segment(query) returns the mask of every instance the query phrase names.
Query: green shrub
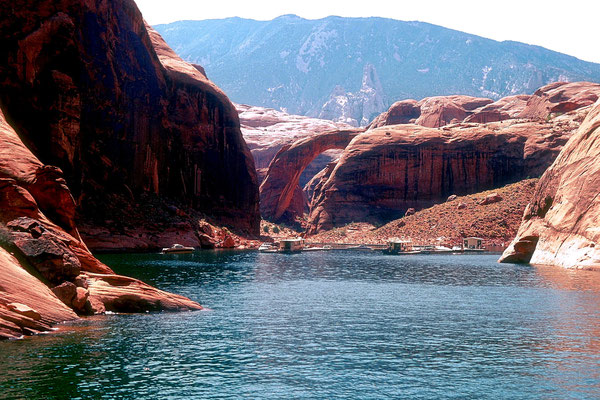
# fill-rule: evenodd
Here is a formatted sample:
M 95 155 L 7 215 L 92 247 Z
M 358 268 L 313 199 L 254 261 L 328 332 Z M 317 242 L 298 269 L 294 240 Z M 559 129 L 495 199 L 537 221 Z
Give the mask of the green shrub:
M 6 226 L 2 224 L 0 224 L 0 246 L 5 247 L 10 246 L 12 243 L 11 236 L 10 232 Z
M 274 226 L 273 229 L 273 233 L 277 234 L 280 233 L 280 228 L 278 226 Z

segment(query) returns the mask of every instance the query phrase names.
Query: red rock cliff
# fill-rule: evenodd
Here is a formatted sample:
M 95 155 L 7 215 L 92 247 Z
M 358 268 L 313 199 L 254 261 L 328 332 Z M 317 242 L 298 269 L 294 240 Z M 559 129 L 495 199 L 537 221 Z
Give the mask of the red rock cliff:
M 0 111 L 0 206 L 0 339 L 38 333 L 49 330 L 52 325 L 62 321 L 78 318 L 77 314 L 101 313 L 105 310 L 129 312 L 157 310 L 182 310 L 201 309 L 200 305 L 183 297 L 163 292 L 134 279 L 114 275 L 111 269 L 94 258 L 80 238 L 74 219 L 75 213 L 75 203 L 59 168 L 43 165 L 26 147 Z
M 321 133 L 316 136 L 301 139 L 290 145 L 283 146 L 272 160 L 265 178 L 260 187 L 261 205 L 261 213 L 267 220 L 278 221 L 282 219 L 291 220 L 303 214 L 305 201 L 302 200 L 302 191 L 299 185 L 300 176 L 306 167 L 320 154 L 330 149 L 344 149 L 353 138 L 363 130 L 356 129 Z
M 154 198 L 178 207 L 189 207 L 204 213 L 216 221 L 256 235 L 259 227 L 258 188 L 253 160 L 241 134 L 236 110 L 223 93 L 196 68 L 178 58 L 168 47 L 156 32 L 146 27 L 139 11 L 132 0 L 0 0 L 3 15 L 0 21 L 0 106 L 24 142 L 43 163 L 60 167 L 72 192 L 79 216 L 93 225 L 103 225 L 108 219 L 126 223 L 127 214 L 120 211 L 127 205 L 137 206 Z
M 543 175 L 538 184 L 533 198 L 524 213 L 522 224 L 515 238 L 500 260 L 504 262 L 530 262 L 534 264 L 549 264 L 572 268 L 600 268 L 600 232 L 598 225 L 600 214 L 600 102 L 597 102 L 575 135 L 570 139 L 554 162 Z
M 375 119 L 369 130 L 351 142 L 333 170 L 321 175 L 323 182 L 312 182 L 308 189 L 312 191 L 309 218 L 309 232 L 313 233 L 351 222 L 383 223 L 402 216 L 408 208 L 420 209 L 442 201 L 450 194 L 468 194 L 490 189 L 528 177 L 538 177 L 547 168 L 590 110 L 592 102 L 600 96 L 600 85 L 586 82 L 556 83 L 542 87 L 532 96 L 512 96 L 493 103 L 489 100 L 459 96 L 451 96 L 428 98 L 417 102 L 408 100 L 395 103 L 388 111 Z M 429 129 L 422 126 L 444 126 L 440 129 Z M 464 120 L 472 123 L 449 123 Z
M 422 209 L 445 200 L 449 195 L 474 193 L 500 186 L 528 177 L 540 176 L 551 163 L 577 125 L 574 121 L 565 119 L 558 128 L 554 123 L 544 121 L 532 122 L 513 120 L 511 124 L 503 123 L 481 124 L 459 124 L 440 129 L 428 128 L 416 125 L 394 125 L 370 130 L 356 137 L 348 146 L 327 180 L 313 195 L 309 220 L 310 227 L 309 234 L 351 222 L 367 221 L 377 223 L 385 222 L 403 216 L 408 208 Z

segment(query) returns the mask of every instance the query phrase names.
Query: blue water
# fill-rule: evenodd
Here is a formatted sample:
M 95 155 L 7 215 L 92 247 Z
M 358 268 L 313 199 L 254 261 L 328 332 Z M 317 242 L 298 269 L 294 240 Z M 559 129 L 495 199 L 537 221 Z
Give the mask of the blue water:
M 106 255 L 102 259 L 120 273 L 137 277 L 163 289 L 184 294 L 211 309 L 199 312 L 98 316 L 63 326 L 54 334 L 0 343 L 0 397 L 35 399 L 67 398 L 96 399 L 387 399 L 392 398 L 451 399 L 600 399 L 600 273 L 496 264 L 497 255 L 432 256 L 391 256 L 346 252 L 311 253 L 290 255 L 241 252 L 202 252 L 191 255 Z

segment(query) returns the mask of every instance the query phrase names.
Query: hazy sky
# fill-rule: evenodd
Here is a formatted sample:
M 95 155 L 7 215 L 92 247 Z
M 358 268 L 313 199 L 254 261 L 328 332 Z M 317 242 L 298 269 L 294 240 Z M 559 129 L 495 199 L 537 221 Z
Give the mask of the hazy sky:
M 307 19 L 315 19 L 333 15 L 352 17 L 362 17 L 377 16 L 410 21 L 415 20 L 427 22 L 497 40 L 514 40 L 541 46 L 575 56 L 587 61 L 600 62 L 600 0 L 532 0 L 456 0 L 369 0 L 365 1 L 337 0 L 298 0 L 294 2 L 271 0 L 232 1 L 226 0 L 135 0 L 149 24 L 165 23 L 186 19 L 202 19 L 223 18 L 236 16 L 262 20 L 268 20 L 284 14 L 296 14 Z

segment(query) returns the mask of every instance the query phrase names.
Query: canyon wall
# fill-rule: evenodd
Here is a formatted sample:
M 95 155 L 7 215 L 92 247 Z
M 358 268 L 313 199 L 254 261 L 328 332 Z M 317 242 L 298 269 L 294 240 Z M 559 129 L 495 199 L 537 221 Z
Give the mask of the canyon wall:
M 554 162 L 544 174 L 537 185 L 533 198 L 524 213 L 522 223 L 516 237 L 500 259 L 501 262 L 529 262 L 535 264 L 548 264 L 571 268 L 581 268 L 600 269 L 600 232 L 598 228 L 598 220 L 600 216 L 600 144 L 600 102 L 597 102 L 575 135 L 570 139 Z
M 465 96 L 447 96 L 397 102 L 386 112 L 377 117 L 366 132 L 355 138 L 347 147 L 333 170 L 323 175 L 323 182 L 312 182 L 309 188 L 312 192 L 308 222 L 309 234 L 353 222 L 384 223 L 402 216 L 410 208 L 421 209 L 443 201 L 451 194 L 463 195 L 491 189 L 529 177 L 539 177 L 553 161 L 566 142 L 577 129 L 595 102 L 600 96 L 600 84 L 585 82 L 557 82 L 540 88 L 532 96 L 513 96 L 495 101 Z
M 565 126 L 560 130 L 552 123 L 543 121 L 535 122 L 492 123 L 487 125 L 471 124 L 458 124 L 442 129 L 429 128 L 411 124 L 386 126 L 368 131 L 356 137 L 347 147 L 328 179 L 313 196 L 309 218 L 309 234 L 351 222 L 364 221 L 374 223 L 381 223 L 400 218 L 410 208 L 421 209 L 443 201 L 449 196 L 480 192 L 523 179 L 541 175 L 568 139 L 568 133 L 576 128 L 577 124 L 565 119 Z
M 149 203 L 160 212 L 173 207 L 196 210 L 215 221 L 257 235 L 259 225 L 258 186 L 252 157 L 241 135 L 237 112 L 226 96 L 195 67 L 178 58 L 156 32 L 146 26 L 133 0 L 99 1 L 51 0 L 0 0 L 3 15 L 0 26 L 0 106 L 24 142 L 43 163 L 60 167 L 74 196 L 78 217 L 87 226 L 106 226 L 109 233 L 140 222 L 128 224 L 129 208 L 140 208 Z M 135 226 L 142 232 L 145 226 Z
M 81 239 L 75 221 L 75 202 L 59 168 L 45 165 L 26 147 L 0 110 L 0 207 L 0 338 L 13 338 L 47 331 L 58 322 L 75 319 L 80 315 L 87 315 L 106 311 L 135 312 L 162 310 L 193 310 L 202 308 L 199 304 L 180 296 L 161 291 L 134 279 L 117 275 L 108 267 L 95 258 Z

